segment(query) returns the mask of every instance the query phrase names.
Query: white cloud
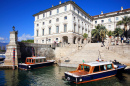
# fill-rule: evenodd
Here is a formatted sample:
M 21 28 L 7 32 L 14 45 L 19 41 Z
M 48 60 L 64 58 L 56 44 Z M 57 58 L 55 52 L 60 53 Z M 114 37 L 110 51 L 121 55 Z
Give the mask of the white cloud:
M 20 37 L 18 37 L 18 39 L 19 41 L 24 40 L 33 39 L 35 37 L 30 35 L 31 34 L 25 34 L 25 33 Z
M 0 40 L 6 40 L 2 37 L 0 37 Z

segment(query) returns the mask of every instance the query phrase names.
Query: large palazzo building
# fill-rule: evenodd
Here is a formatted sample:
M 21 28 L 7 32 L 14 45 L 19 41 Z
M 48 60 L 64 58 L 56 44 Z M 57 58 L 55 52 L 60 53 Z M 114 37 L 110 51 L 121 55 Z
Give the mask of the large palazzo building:
M 116 22 L 123 19 L 121 18 L 125 16 L 130 16 L 130 9 L 127 9 L 123 10 L 123 6 L 120 11 L 117 11 L 109 13 L 103 14 L 103 12 L 102 11 L 101 15 L 91 16 L 85 12 L 85 11 L 72 1 L 64 2 L 66 3 L 61 3 L 61 1 L 60 0 L 59 5 L 55 6 L 52 5 L 52 7 L 46 10 L 40 11 L 40 12 L 33 15 L 35 17 L 34 26 L 34 42 L 36 43 L 47 44 L 51 44 L 55 42 L 60 43 L 58 42 L 74 44 L 80 43 L 84 43 L 83 34 L 86 33 L 88 34 L 88 37 L 91 37 L 91 33 L 92 29 L 95 29 L 95 26 L 98 24 L 103 24 L 109 30 L 114 30 L 116 26 Z M 128 27 L 129 29 L 129 26 Z

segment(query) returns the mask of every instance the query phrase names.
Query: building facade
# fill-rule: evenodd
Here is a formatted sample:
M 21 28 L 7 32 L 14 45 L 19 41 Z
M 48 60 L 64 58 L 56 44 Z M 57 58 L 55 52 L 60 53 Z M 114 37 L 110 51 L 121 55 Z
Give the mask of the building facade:
M 123 8 L 119 11 L 117 11 L 109 13 L 103 14 L 103 12 L 102 11 L 101 15 L 91 16 L 88 14 L 76 4 L 72 1 L 64 2 L 66 3 L 61 3 L 61 1 L 60 0 L 59 5 L 55 6 L 52 5 L 52 7 L 46 10 L 40 11 L 40 12 L 33 15 L 35 17 L 34 26 L 34 43 L 48 44 L 57 43 L 69 43 L 71 44 L 84 43 L 84 41 L 83 34 L 86 33 L 88 34 L 88 37 L 91 37 L 91 33 L 92 29 L 95 29 L 95 26 L 99 24 L 103 24 L 108 30 L 112 30 L 113 31 L 116 27 L 116 23 L 121 20 L 122 20 L 122 17 L 126 16 L 130 16 L 130 9 L 127 9 L 123 10 Z M 122 27 L 124 26 L 119 26 Z M 129 29 L 129 26 L 128 27 Z
M 100 24 L 104 25 L 107 29 L 108 31 L 112 30 L 110 31 L 114 31 L 114 29 L 118 27 L 123 28 L 124 28 L 124 25 L 120 25 L 118 26 L 116 25 L 118 21 L 122 20 L 122 18 L 124 18 L 126 16 L 130 16 L 130 8 L 128 9 L 124 9 L 124 11 L 122 6 L 121 9 L 121 10 L 113 12 L 103 14 L 103 13 L 102 11 L 100 15 L 92 16 L 93 18 L 93 26 L 94 30 L 96 25 L 97 26 L 99 24 Z M 127 24 L 127 31 L 130 27 L 129 24 L 128 26 Z
M 92 19 L 92 17 L 90 16 L 83 10 L 77 5 L 73 2 L 71 1 L 69 1 L 61 4 L 61 2 L 56 6 L 51 6 L 53 7 L 43 11 L 40 11 L 39 13 L 32 15 L 35 17 L 34 26 L 34 41 L 35 43 L 50 44 L 55 42 L 60 43 L 58 42 L 67 43 L 75 44 L 78 43 L 83 43 L 84 39 L 82 35 L 85 33 L 87 33 L 89 37 L 91 37 Z

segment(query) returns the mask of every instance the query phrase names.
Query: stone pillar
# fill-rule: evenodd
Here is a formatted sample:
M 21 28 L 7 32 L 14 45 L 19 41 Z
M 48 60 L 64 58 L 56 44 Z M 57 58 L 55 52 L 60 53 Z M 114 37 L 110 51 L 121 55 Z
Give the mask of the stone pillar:
M 73 37 L 72 36 L 68 36 L 68 43 L 73 44 Z
M 4 65 L 7 65 L 12 66 L 13 64 L 13 48 L 15 48 L 15 66 L 19 67 L 18 66 L 18 58 L 22 58 L 21 57 L 20 47 L 17 41 L 17 37 L 18 31 L 13 31 L 11 32 L 10 33 L 10 42 L 9 43 L 6 47 L 6 54 L 5 52 L 6 57 L 5 60 Z
M 78 38 L 76 36 L 75 43 L 76 45 L 78 42 Z

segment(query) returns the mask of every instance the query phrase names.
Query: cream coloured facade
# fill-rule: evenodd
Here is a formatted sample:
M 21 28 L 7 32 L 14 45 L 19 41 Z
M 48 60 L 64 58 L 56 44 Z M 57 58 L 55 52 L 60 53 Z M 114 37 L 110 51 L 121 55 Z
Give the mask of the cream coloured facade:
M 58 43 L 60 42 L 65 43 L 75 44 L 80 43 L 78 44 L 84 43 L 84 39 L 82 35 L 85 33 L 87 33 L 89 38 L 90 36 L 91 38 L 91 33 L 92 29 L 95 29 L 95 26 L 99 24 L 103 24 L 108 30 L 112 30 L 112 31 L 117 27 L 115 23 L 123 19 L 121 18 L 125 16 L 130 16 L 130 9 L 127 9 L 123 10 L 123 8 L 119 11 L 117 11 L 109 13 L 103 14 L 103 11 L 101 15 L 91 16 L 88 14 L 76 4 L 72 1 L 69 1 L 64 3 L 59 2 L 59 5 L 55 6 L 53 6 L 50 8 L 46 10 L 40 11 L 40 12 L 33 15 L 35 17 L 34 26 L 34 43 L 49 44 L 51 44 L 55 42 Z M 119 26 L 119 27 L 123 28 L 123 25 Z M 129 29 L 129 26 L 128 27 Z
M 48 10 L 40 11 L 39 13 L 32 15 L 35 17 L 34 26 L 34 41 L 35 43 L 50 44 L 55 42 L 60 43 L 58 42 L 67 43 L 72 43 L 74 44 L 79 43 L 83 43 L 84 40 L 82 35 L 85 33 L 87 33 L 89 37 L 91 37 L 92 19 L 92 17 L 90 16 L 83 10 L 74 3 L 75 2 L 69 1 L 65 3 L 60 4 L 62 3 L 61 2 L 56 6 L 52 6 L 52 8 L 46 9 Z
M 121 10 L 113 12 L 103 14 L 103 13 L 102 11 L 100 15 L 93 16 L 93 29 L 95 29 L 95 26 L 99 25 L 97 24 L 102 24 L 103 25 L 109 30 L 114 31 L 115 28 L 118 27 L 122 28 L 123 30 L 124 26 L 125 25 L 116 26 L 118 25 L 116 25 L 118 21 L 122 20 L 122 18 L 124 18 L 126 16 L 130 16 L 130 9 L 124 9 L 124 11 L 122 6 L 121 9 Z M 130 27 L 129 24 L 128 26 L 127 24 L 127 31 Z

